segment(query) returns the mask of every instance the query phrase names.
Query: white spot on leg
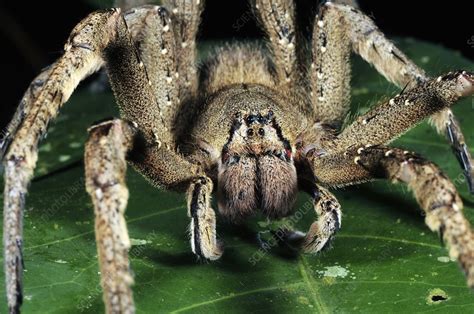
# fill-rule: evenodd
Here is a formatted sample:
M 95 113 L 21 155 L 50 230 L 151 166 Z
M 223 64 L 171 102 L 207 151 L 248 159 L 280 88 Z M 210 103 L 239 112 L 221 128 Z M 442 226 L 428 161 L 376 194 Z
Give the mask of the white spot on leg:
M 322 53 L 325 53 L 327 49 L 326 47 L 322 46 L 321 49 L 320 49 Z
M 393 106 L 394 104 L 395 106 L 395 100 L 394 99 L 390 99 L 389 104 Z
M 103 195 L 102 189 L 99 188 L 95 190 L 95 195 L 98 200 L 102 199 Z
M 163 28 L 163 32 L 168 32 L 170 28 L 169 29 L 169 25 L 165 25 Z
M 358 156 L 354 158 L 354 163 L 357 165 L 359 165 L 361 158 Z
M 165 48 L 161 50 L 161 54 L 164 55 L 168 53 L 168 50 Z
M 324 21 L 323 20 L 319 20 L 317 23 L 317 24 L 319 27 L 323 27 L 324 25 Z
M 162 145 L 162 142 L 156 139 L 155 140 L 155 141 L 158 147 L 156 148 L 160 149 Z
M 166 81 L 169 85 L 171 83 L 173 79 L 171 78 L 173 77 L 168 76 L 166 77 Z

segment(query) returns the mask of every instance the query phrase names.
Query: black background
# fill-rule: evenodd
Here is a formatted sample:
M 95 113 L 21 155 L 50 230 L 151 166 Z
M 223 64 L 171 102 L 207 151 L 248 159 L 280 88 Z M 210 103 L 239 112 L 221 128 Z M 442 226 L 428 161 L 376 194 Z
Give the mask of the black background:
M 0 129 L 2 129 L 10 119 L 22 95 L 29 83 L 40 70 L 61 55 L 63 45 L 71 29 L 94 8 L 84 1 L 4 1 L 0 3 L 1 83 Z M 389 36 L 407 36 L 431 41 L 459 51 L 465 56 L 474 61 L 474 28 L 472 22 L 474 18 L 474 10 L 468 1 L 435 2 L 431 1 L 379 1 L 359 0 L 362 10 L 372 17 L 380 28 Z M 200 35 L 201 39 L 257 38 L 262 35 L 253 20 L 249 20 L 249 6 L 246 0 L 207 0 Z M 309 21 L 314 15 L 317 0 L 297 0 L 300 16 L 304 20 Z

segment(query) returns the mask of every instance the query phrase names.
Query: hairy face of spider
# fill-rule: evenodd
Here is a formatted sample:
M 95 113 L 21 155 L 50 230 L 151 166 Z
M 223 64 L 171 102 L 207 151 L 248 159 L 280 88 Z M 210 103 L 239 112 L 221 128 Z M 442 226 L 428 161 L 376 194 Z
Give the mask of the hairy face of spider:
M 230 141 L 223 148 L 221 160 L 219 164 L 218 182 L 219 188 L 219 209 L 223 215 L 233 220 L 240 220 L 253 213 L 256 208 L 260 208 L 265 215 L 272 218 L 286 216 L 292 208 L 297 194 L 297 176 L 290 144 L 282 135 L 272 111 L 264 113 L 260 112 L 247 114 L 242 118 L 236 120 L 232 129 Z

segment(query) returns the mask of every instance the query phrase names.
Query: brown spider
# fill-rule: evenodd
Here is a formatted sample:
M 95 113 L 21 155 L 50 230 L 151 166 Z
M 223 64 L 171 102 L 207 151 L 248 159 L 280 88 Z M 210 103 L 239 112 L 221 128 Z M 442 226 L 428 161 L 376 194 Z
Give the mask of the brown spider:
M 85 150 L 86 185 L 94 204 L 96 221 L 95 226 L 105 304 L 109 313 L 134 312 L 131 286 L 133 282 L 127 254 L 130 246 L 124 214 L 128 197 L 125 179 L 126 163 L 130 163 L 156 186 L 187 192 L 192 251 L 198 256 L 210 260 L 217 260 L 223 254 L 223 247 L 216 237 L 216 215 L 210 205 L 211 194 L 216 190 L 220 215 L 238 222 L 259 210 L 272 219 L 291 214 L 298 188 L 307 192 L 314 198 L 314 207 L 319 218 L 296 244 L 305 252 L 316 253 L 325 247 L 341 225 L 340 204 L 327 189 L 381 178 L 407 183 L 426 214 L 426 222 L 430 229 L 441 233 L 452 257 L 457 258 L 466 274 L 469 286 L 474 286 L 474 237 L 469 223 L 462 214 L 462 202 L 453 184 L 434 164 L 410 152 L 385 145 L 424 119 L 431 117 L 439 132 L 447 134 L 473 190 L 471 159 L 458 124 L 449 108 L 460 98 L 474 93 L 474 74 L 464 71 L 453 72 L 431 79 L 387 39 L 368 17 L 350 5 L 327 3 L 321 6 L 315 21 L 311 46 L 312 58 L 304 58 L 304 41 L 295 29 L 294 3 L 286 0 L 255 0 L 252 5 L 269 37 L 269 50 L 247 45 L 234 45 L 220 50 L 199 69 L 196 65 L 196 35 L 204 3 L 198 0 L 167 0 L 164 7 L 142 6 L 122 14 L 120 8 L 92 13 L 75 27 L 65 46 L 65 54 L 35 79 L 28 89 L 1 145 L 5 153 L 4 236 L 6 287 L 9 312 L 18 313 L 22 302 L 22 216 L 27 189 L 37 160 L 37 146 L 47 127 L 82 79 L 105 65 L 122 117 L 92 126 Z M 350 105 L 350 49 L 358 53 L 390 81 L 403 88 L 402 92 L 343 127 Z M 288 231 L 285 238 L 294 240 L 294 234 Z

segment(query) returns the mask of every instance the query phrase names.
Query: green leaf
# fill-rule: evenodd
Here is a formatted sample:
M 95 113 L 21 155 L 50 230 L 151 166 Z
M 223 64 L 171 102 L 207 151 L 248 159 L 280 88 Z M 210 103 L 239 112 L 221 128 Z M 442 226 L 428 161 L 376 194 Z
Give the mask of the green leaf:
M 132 240 L 131 263 L 135 276 L 134 295 L 139 313 L 173 312 L 206 313 L 276 312 L 281 313 L 338 312 L 435 312 L 464 313 L 473 309 L 474 299 L 456 262 L 450 261 L 446 249 L 441 246 L 438 237 L 425 226 L 418 205 L 404 187 L 382 182 L 372 183 L 337 191 L 344 213 L 342 228 L 332 248 L 318 255 L 291 256 L 275 248 L 266 251 L 259 247 L 256 238 L 258 232 L 264 235 L 270 225 L 265 219 L 257 217 L 244 226 L 218 225 L 219 236 L 227 243 L 223 259 L 213 263 L 199 263 L 191 253 L 187 234 L 188 222 L 183 195 L 161 191 L 152 187 L 130 168 L 127 180 L 130 191 L 130 200 L 127 212 L 128 227 Z M 103 311 L 93 227 L 93 208 L 85 190 L 81 159 L 87 128 L 94 120 L 117 114 L 111 94 L 91 94 L 83 90 L 75 94 L 50 130 L 48 138 L 42 143 L 36 176 L 27 199 L 25 219 L 25 313 L 95 313 Z M 457 185 L 466 205 L 465 213 L 474 223 L 474 203 L 467 191 L 460 169 L 445 140 L 424 123 L 398 140 L 395 144 L 418 152 L 438 163 Z M 398 42 L 414 61 L 433 75 L 457 68 L 473 69 L 474 65 L 456 53 L 434 45 L 407 39 Z M 366 110 L 381 98 L 389 96 L 397 91 L 370 67 L 357 58 L 354 68 L 354 113 Z M 460 120 L 468 142 L 474 146 L 474 125 L 468 121 L 473 114 L 472 98 L 459 103 L 454 110 Z M 303 219 L 296 219 L 298 228 L 305 232 L 315 218 L 305 195 L 301 194 L 296 210 L 305 213 Z M 5 298 L 1 297 L 0 311 L 6 311 Z M 2 284 L 0 294 L 5 294 Z

